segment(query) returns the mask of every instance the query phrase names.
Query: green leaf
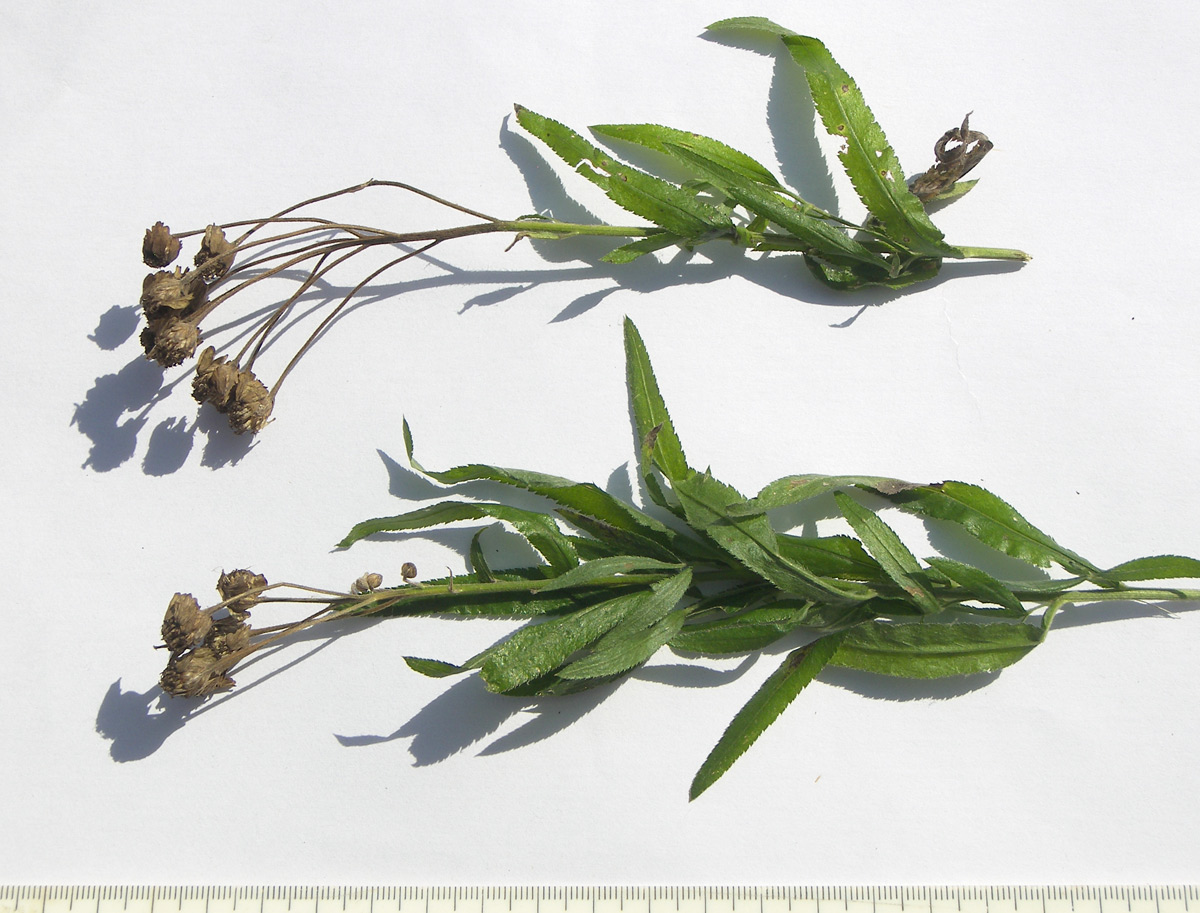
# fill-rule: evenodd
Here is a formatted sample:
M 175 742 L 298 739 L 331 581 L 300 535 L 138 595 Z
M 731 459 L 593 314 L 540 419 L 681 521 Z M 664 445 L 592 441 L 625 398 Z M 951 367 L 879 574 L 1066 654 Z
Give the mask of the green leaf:
M 779 548 L 775 532 L 765 514 L 733 516 L 728 508 L 744 503 L 741 494 L 707 474 L 695 474 L 689 478 L 676 481 L 672 485 L 683 506 L 688 523 L 697 531 L 703 533 L 750 570 L 762 576 L 781 589 L 815 601 L 842 604 L 860 602 L 872 595 L 871 591 L 850 583 L 833 581 L 820 577 L 801 565 L 784 557 Z
M 869 211 L 883 226 L 888 236 L 914 252 L 928 256 L 963 257 L 962 252 L 944 242 L 942 233 L 930 221 L 920 200 L 909 190 L 900 163 L 854 81 L 835 60 L 822 42 L 812 37 L 790 34 L 780 36 L 793 58 L 804 70 L 816 109 L 829 133 L 844 140 L 846 145 L 839 157 L 856 191 Z
M 839 291 L 851 291 L 869 287 L 878 287 L 896 290 L 933 279 L 940 272 L 941 260 L 933 258 L 919 258 L 911 262 L 899 274 L 882 273 L 873 267 L 857 262 L 839 262 L 812 252 L 806 252 L 803 259 L 812 274 L 823 283 Z
M 483 552 L 480 540 L 483 530 L 479 530 L 472 538 L 469 551 L 469 560 L 472 571 L 480 581 L 491 582 L 496 579 L 489 566 Z
M 868 622 L 851 629 L 830 661 L 831 665 L 898 677 L 926 679 L 994 671 L 1017 662 L 1042 641 L 1045 629 L 1027 624 L 983 623 L 900 623 Z
M 636 556 L 623 555 L 623 556 L 601 558 L 583 563 L 551 579 L 537 591 L 544 593 L 555 590 L 582 586 L 617 575 L 627 575 L 642 571 L 662 572 L 679 570 L 682 566 L 677 563 L 667 563 L 655 559 Z
M 710 161 L 686 148 L 668 144 L 669 151 L 699 174 L 705 177 L 738 203 L 753 213 L 765 217 L 814 250 L 826 256 L 842 257 L 871 266 L 883 276 L 887 275 L 888 265 L 881 257 L 850 237 L 844 228 L 830 221 L 817 210 L 807 211 L 791 201 L 783 199 L 770 189 L 731 170 L 716 162 Z
M 443 678 L 470 671 L 467 665 L 460 666 L 437 660 L 405 656 L 404 660 L 410 668 L 424 675 L 435 678 Z
M 644 344 L 633 322 L 626 316 L 624 323 L 624 334 L 627 378 L 637 436 L 650 460 L 673 482 L 686 478 L 692 474 L 662 397 Z M 643 477 L 649 476 L 649 467 L 643 459 Z
M 1016 597 L 1008 586 L 982 569 L 943 557 L 927 557 L 926 562 L 937 572 L 953 583 L 963 588 L 971 598 L 981 602 L 997 605 L 1008 611 L 1014 617 L 1023 617 L 1028 614 L 1020 600 Z
M 623 673 L 645 662 L 678 632 L 687 614 L 687 609 L 677 607 L 691 582 L 692 575 L 690 569 L 652 585 L 650 596 L 622 619 L 621 623 L 597 641 L 590 653 L 568 665 L 557 674 L 564 679 L 603 678 Z
M 918 561 L 892 529 L 872 511 L 859 504 L 841 491 L 834 494 L 839 509 L 862 541 L 867 550 L 879 563 L 887 575 L 911 597 L 917 607 L 926 613 L 933 614 L 940 613 L 944 607 L 924 582 L 923 573 Z
M 1174 579 L 1200 579 L 1200 561 L 1190 557 L 1171 555 L 1163 555 L 1136 559 L 1126 562 L 1104 572 L 1104 578 L 1122 582 L 1133 581 Z
M 669 155 L 676 155 L 672 147 L 686 150 L 747 180 L 776 188 L 783 187 L 770 170 L 751 157 L 717 140 L 695 133 L 653 124 L 607 124 L 590 127 L 591 131 L 602 136 L 629 142 Z
M 748 16 L 749 17 L 733 17 L 717 21 L 707 26 L 707 30 L 714 31 L 748 31 L 764 33 L 780 36 L 794 36 L 798 34 L 775 23 L 768 18 Z
M 579 173 L 601 187 L 612 200 L 623 208 L 654 223 L 667 231 L 685 238 L 696 239 L 712 232 L 724 233 L 732 231 L 732 221 L 726 211 L 699 200 L 692 194 L 673 184 L 618 162 L 565 125 L 518 105 L 515 109 L 518 123 L 548 146 Z
M 1095 565 L 1063 547 L 1031 524 L 1010 505 L 986 489 L 967 483 L 947 481 L 938 484 L 921 486 L 889 496 L 896 505 L 912 513 L 956 523 L 978 540 L 1006 554 L 1040 567 L 1047 567 L 1055 562 L 1069 572 L 1093 579 L 1100 579 L 1104 575 Z
M 807 606 L 799 608 L 772 606 L 764 606 L 702 623 L 685 625 L 670 641 L 671 648 L 709 654 L 744 653 L 760 649 L 774 642 L 784 635 L 806 624 L 810 612 Z
M 547 561 L 554 570 L 564 571 L 578 564 L 578 559 L 568 539 L 549 516 L 498 503 L 445 501 L 396 516 L 371 519 L 355 525 L 337 546 L 344 548 L 367 536 L 379 533 L 417 530 L 459 521 L 492 518 L 506 522 L 525 538 Z
M 743 509 L 749 514 L 792 505 L 840 488 L 857 487 L 884 495 L 895 494 L 908 489 L 918 487 L 912 483 L 885 477 L 845 475 L 841 476 L 812 474 L 787 476 L 768 483 Z
M 607 493 L 592 483 L 580 483 L 560 477 L 531 471 L 480 464 L 469 464 L 442 471 L 430 471 L 418 463 L 413 455 L 413 439 L 408 423 L 403 421 L 403 432 L 407 456 L 414 469 L 444 484 L 451 485 L 469 481 L 495 481 L 546 497 L 571 511 L 571 516 L 583 515 L 613 529 L 632 534 L 635 540 L 648 540 L 661 548 L 658 557 L 669 560 L 677 556 L 676 548 L 684 550 L 678 554 L 688 554 L 689 543 L 686 538 L 637 508 Z
M 649 587 L 619 596 L 561 617 L 527 625 L 489 652 L 480 671 L 488 690 L 506 692 L 537 679 L 555 670 L 577 651 L 591 644 L 618 624 L 653 595 Z
M 618 247 L 601 257 L 602 261 L 619 265 L 631 262 L 646 254 L 678 244 L 686 240 L 678 235 L 663 231 L 633 241 Z
M 694 800 L 716 782 L 815 677 L 837 651 L 844 634 L 828 635 L 790 653 L 778 670 L 771 675 L 733 719 L 718 742 L 699 769 L 691 785 L 689 799 Z
M 410 585 L 403 589 L 405 598 L 384 609 L 371 612 L 373 618 L 433 615 L 514 619 L 568 613 L 597 603 L 625 591 L 611 587 L 587 587 L 568 592 L 555 591 L 545 594 L 534 592 L 534 584 L 546 580 L 551 569 L 544 566 L 493 572 L 498 581 L 527 581 L 531 586 L 523 591 L 482 593 L 458 589 L 448 591 L 449 578 L 425 581 L 422 585 Z M 453 576 L 453 582 L 456 587 L 485 582 L 473 574 Z
M 820 576 L 857 580 L 875 586 L 886 583 L 888 579 L 880 564 L 866 552 L 858 540 L 848 536 L 814 537 L 803 537 L 777 532 L 776 541 L 781 555 Z

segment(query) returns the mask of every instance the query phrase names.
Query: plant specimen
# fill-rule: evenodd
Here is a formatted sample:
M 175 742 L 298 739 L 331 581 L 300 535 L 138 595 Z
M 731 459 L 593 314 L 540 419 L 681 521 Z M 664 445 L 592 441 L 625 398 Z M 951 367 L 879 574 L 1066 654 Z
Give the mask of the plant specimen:
M 381 574 L 364 574 L 347 593 L 276 583 L 245 569 L 222 575 L 218 587 L 223 601 L 203 610 L 192 595 L 175 594 L 164 619 L 161 636 L 171 655 L 160 682 L 168 694 L 199 698 L 234 686 L 230 673 L 239 662 L 303 629 L 345 617 L 434 615 L 526 619 L 525 626 L 462 663 L 406 656 L 410 668 L 435 677 L 477 672 L 489 691 L 520 697 L 564 695 L 614 682 L 666 647 L 687 657 L 751 653 L 786 637 L 800 642 L 731 722 L 690 785 L 692 799 L 712 785 L 825 666 L 841 666 L 889 676 L 932 678 L 994 671 L 1016 662 L 1041 643 L 1062 606 L 1119 600 L 1161 602 L 1200 599 L 1200 589 L 1178 589 L 1160 581 L 1200 578 L 1200 560 L 1178 556 L 1145 557 L 1104 569 L 1054 541 L 994 494 L 973 484 L 955 481 L 921 485 L 883 477 L 795 474 L 770 483 L 751 499 L 690 464 L 667 411 L 642 340 L 630 321 L 625 323 L 626 373 L 637 437 L 639 476 L 655 513 L 627 504 L 596 486 L 542 473 L 477 464 L 430 472 L 414 461 L 411 433 L 403 426 L 411 466 L 444 485 L 487 479 L 544 496 L 554 508 L 544 513 L 497 502 L 453 499 L 356 525 L 340 543 L 344 547 L 374 533 L 412 531 L 462 521 L 499 520 L 525 539 L 545 563 L 501 570 L 488 566 L 477 532 L 470 547 L 470 573 L 416 583 L 416 567 L 401 567 L 402 586 L 383 589 Z M 941 555 L 919 560 L 877 511 L 891 506 L 943 524 L 1029 566 L 1027 579 L 1003 581 L 984 569 Z M 820 496 L 830 496 L 854 535 L 798 536 L 774 529 L 769 511 Z M 251 628 L 250 609 L 267 602 L 317 603 L 321 608 L 296 622 Z M 1053 567 L 1062 572 L 1054 578 L 1038 570 Z
M 691 176 L 678 184 L 625 164 L 563 124 L 517 105 L 516 121 L 620 206 L 646 222 L 633 225 L 567 223 L 541 213 L 503 220 L 398 181 L 373 180 L 306 200 L 265 218 L 236 220 L 176 234 L 159 221 L 144 236 L 143 259 L 158 271 L 145 278 L 141 300 L 147 323 L 141 338 L 147 357 L 171 368 L 194 356 L 202 341 L 201 322 L 241 292 L 263 281 L 302 273 L 299 285 L 256 325 L 232 360 L 209 345 L 198 356 L 192 395 L 227 415 L 234 432 L 259 432 L 270 418 L 283 381 L 303 355 L 355 295 L 384 272 L 445 242 L 488 233 L 547 240 L 597 235 L 624 241 L 602 259 L 621 265 L 658 250 L 723 241 L 758 253 L 798 253 L 815 277 L 833 288 L 849 290 L 873 286 L 900 288 L 935 277 L 945 259 L 986 258 L 1017 261 L 1030 259 L 1019 249 L 950 245 L 926 214 L 926 203 L 957 199 L 975 183 L 961 180 L 993 146 L 967 119 L 936 141 L 934 166 L 910 182 L 853 80 L 817 39 L 796 34 L 765 19 L 750 17 L 715 22 L 709 29 L 752 31 L 776 35 L 803 70 L 822 125 L 845 144 L 838 157 L 870 216 L 861 226 L 812 204 L 751 157 L 713 138 L 652 124 L 603 125 L 591 128 L 600 137 L 635 144 L 663 154 Z M 255 373 L 258 358 L 268 344 L 283 333 L 295 304 L 346 263 L 375 248 L 392 249 L 396 255 L 371 271 L 331 308 L 268 389 Z M 475 221 L 450 228 L 398 231 L 331 220 L 312 214 L 315 205 L 372 188 L 395 188 L 423 197 Z M 168 269 L 180 254 L 184 238 L 201 238 L 193 267 Z

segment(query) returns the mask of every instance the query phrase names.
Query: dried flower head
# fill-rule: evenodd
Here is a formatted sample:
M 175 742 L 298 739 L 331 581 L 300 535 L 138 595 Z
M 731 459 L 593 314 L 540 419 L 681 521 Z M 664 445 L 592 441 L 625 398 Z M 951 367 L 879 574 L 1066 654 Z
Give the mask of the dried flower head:
M 416 566 L 411 562 L 405 562 L 401 568 L 401 576 L 405 583 L 409 582 L 417 577 L 418 573 Z
M 192 646 L 202 643 L 212 628 L 212 618 L 201 610 L 196 599 L 190 594 L 176 593 L 171 599 L 162 624 L 161 635 L 164 643 L 172 654 L 178 654 Z
M 202 303 L 205 296 L 205 287 L 199 276 L 191 271 L 176 267 L 174 271 L 161 271 L 147 275 L 144 281 L 140 303 L 149 322 L 171 313 L 186 313 Z
M 352 593 L 360 595 L 374 591 L 381 586 L 383 582 L 383 578 L 381 574 L 372 572 L 367 572 L 358 578 L 353 584 L 351 588 Z
M 150 322 L 142 332 L 140 338 L 148 359 L 155 361 L 164 367 L 175 367 L 193 355 L 202 338 L 198 327 L 173 315 L 170 315 Z
M 227 273 L 232 264 L 235 245 L 227 240 L 224 231 L 218 225 L 210 224 L 205 231 L 199 252 L 195 255 L 194 262 L 201 277 L 207 282 L 215 282 Z
M 247 432 L 256 433 L 265 427 L 273 409 L 273 398 L 267 387 L 250 372 L 244 370 L 239 372 L 239 376 L 228 405 L 229 423 L 234 433 L 239 434 Z
M 200 697 L 233 687 L 235 682 L 225 674 L 227 668 L 221 657 L 209 646 L 201 646 L 186 654 L 173 656 L 160 676 L 160 685 L 164 691 L 173 696 L 190 697 Z
M 244 621 L 236 617 L 228 617 L 216 621 L 205 641 L 205 645 L 213 651 L 216 656 L 223 657 L 236 653 L 248 647 L 251 639 L 251 629 Z
M 234 619 L 242 620 L 249 616 L 249 609 L 259 602 L 258 595 L 242 596 L 242 594 L 254 591 L 258 591 L 267 586 L 267 579 L 262 575 L 246 569 L 237 569 L 231 572 L 222 572 L 217 584 L 217 588 L 223 600 L 234 600 L 225 607 Z
M 146 265 L 160 269 L 166 267 L 176 259 L 181 249 L 181 241 L 170 233 L 169 227 L 159 221 L 146 231 L 143 243 L 143 259 Z
M 193 381 L 193 396 L 199 403 L 210 403 L 219 411 L 223 413 L 227 411 L 230 397 L 238 380 L 239 370 L 237 365 L 228 362 L 225 356 L 216 357 L 214 347 L 208 346 L 199 356 L 196 369 L 196 375 Z

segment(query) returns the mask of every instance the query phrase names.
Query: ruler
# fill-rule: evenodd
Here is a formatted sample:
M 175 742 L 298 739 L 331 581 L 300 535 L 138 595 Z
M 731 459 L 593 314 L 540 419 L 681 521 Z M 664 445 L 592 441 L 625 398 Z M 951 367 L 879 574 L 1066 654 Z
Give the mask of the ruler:
M 0 913 L 880 913 L 1164 913 L 1200 913 L 1200 886 L 1148 886 L 804 887 L 293 887 L 0 886 Z

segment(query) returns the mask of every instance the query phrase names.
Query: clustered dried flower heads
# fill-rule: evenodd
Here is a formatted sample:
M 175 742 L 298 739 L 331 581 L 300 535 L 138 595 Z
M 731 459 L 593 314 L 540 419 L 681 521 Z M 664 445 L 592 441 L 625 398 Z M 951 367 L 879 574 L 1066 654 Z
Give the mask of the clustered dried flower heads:
M 382 591 L 383 576 L 376 572 L 366 572 L 352 584 L 349 594 L 286 583 L 270 584 L 264 576 L 244 568 L 221 573 L 216 586 L 222 601 L 203 610 L 193 594 L 175 593 L 170 600 L 161 627 L 162 646 L 171 655 L 160 677 L 160 687 L 170 696 L 197 698 L 234 688 L 235 680 L 229 675 L 236 665 L 254 653 L 306 628 L 342 617 L 374 614 L 390 609 L 422 587 L 412 581 L 417 573 L 415 566 L 406 561 L 401 570 L 404 586 Z M 297 621 L 254 629 L 250 623 L 251 609 L 263 603 L 306 603 L 320 602 L 325 607 Z M 305 594 L 285 597 L 263 595 L 284 588 Z

